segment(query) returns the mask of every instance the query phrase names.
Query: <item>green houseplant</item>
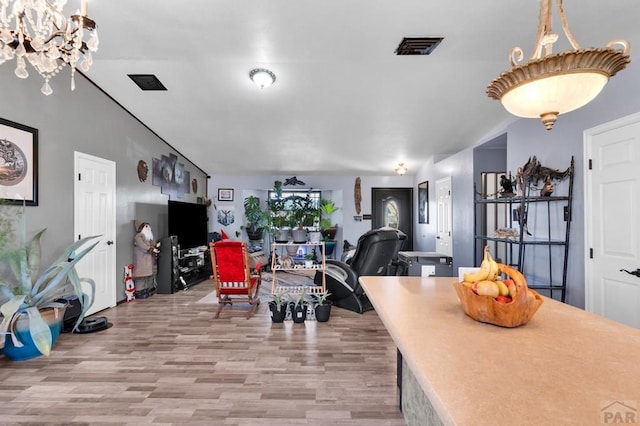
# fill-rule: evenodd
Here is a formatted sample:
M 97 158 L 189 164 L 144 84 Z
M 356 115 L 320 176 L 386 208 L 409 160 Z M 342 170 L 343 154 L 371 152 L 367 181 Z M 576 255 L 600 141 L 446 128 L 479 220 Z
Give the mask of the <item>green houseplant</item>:
M 339 210 L 333 201 L 325 199 L 320 199 L 320 210 L 321 214 L 320 227 L 325 243 L 325 254 L 328 256 L 332 255 L 335 249 L 336 243 L 335 239 L 337 231 L 337 225 L 332 225 L 332 215 Z
M 260 199 L 257 197 L 252 195 L 245 198 L 243 203 L 245 216 L 247 221 L 245 227 L 249 240 L 257 241 L 263 239 L 264 230 L 269 224 L 270 216 L 268 211 L 260 209 Z
M 287 307 L 287 302 L 289 297 L 288 292 L 280 291 L 273 295 L 273 299 L 268 304 L 271 315 L 272 322 L 277 323 L 282 323 L 286 317 Z
M 87 244 L 98 236 L 87 237 L 77 241 L 65 248 L 51 265 L 41 271 L 41 242 L 45 229 L 41 230 L 27 242 L 23 207 L 20 222 L 20 236 L 16 247 L 10 247 L 10 238 L 2 238 L 0 250 L 2 267 L 12 272 L 13 277 L 9 274 L 3 274 L 0 278 L 0 350 L 8 357 L 19 360 L 29 359 L 41 355 L 48 356 L 52 346 L 59 334 L 66 304 L 63 298 L 72 295 L 77 296 L 81 306 L 81 313 L 75 324 L 74 329 L 80 324 L 92 303 L 96 285 L 92 279 L 79 277 L 75 268 L 76 264 L 99 243 Z M 6 236 L 12 233 L 11 224 L 5 221 L 0 233 Z M 82 290 L 82 282 L 91 286 L 91 299 Z
M 288 198 L 283 197 L 282 192 L 282 181 L 274 181 L 274 191 L 276 195 L 274 198 L 269 199 L 268 203 L 271 228 L 270 230 L 274 233 L 275 241 L 278 242 L 288 242 L 291 236 L 291 231 L 292 221 L 291 212 L 287 208 Z
M 337 229 L 337 225 L 332 225 L 332 215 L 339 210 L 339 206 L 338 208 L 333 201 L 325 199 L 321 199 L 319 207 L 321 215 L 320 226 L 322 232 L 326 240 L 334 240 Z
M 296 296 L 291 298 L 290 305 L 291 316 L 294 323 L 303 323 L 306 319 L 307 313 L 308 303 L 306 299 L 306 289 L 302 288 L 304 289 Z
M 332 294 L 325 290 L 323 293 L 314 294 L 313 297 L 314 310 L 316 319 L 319 322 L 327 322 L 330 317 L 332 302 L 327 298 Z
M 315 256 L 313 252 L 309 252 L 304 255 L 305 263 L 305 267 L 310 268 L 314 267 L 313 266 Z

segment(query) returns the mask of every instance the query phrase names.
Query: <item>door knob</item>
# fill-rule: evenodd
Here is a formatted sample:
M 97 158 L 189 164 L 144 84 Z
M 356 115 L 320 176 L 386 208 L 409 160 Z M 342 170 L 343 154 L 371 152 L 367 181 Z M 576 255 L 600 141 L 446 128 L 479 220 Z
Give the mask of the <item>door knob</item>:
M 633 275 L 640 278 L 640 268 L 633 271 L 629 271 L 625 269 L 620 269 L 620 272 L 625 272 L 631 275 Z
M 113 241 L 110 240 L 106 242 L 108 246 L 109 245 L 113 245 L 114 244 Z

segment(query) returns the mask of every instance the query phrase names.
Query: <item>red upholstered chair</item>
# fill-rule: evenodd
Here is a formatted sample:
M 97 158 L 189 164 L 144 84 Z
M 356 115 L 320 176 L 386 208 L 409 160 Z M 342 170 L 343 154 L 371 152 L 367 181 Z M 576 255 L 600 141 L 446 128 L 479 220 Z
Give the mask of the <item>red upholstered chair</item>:
M 210 251 L 212 263 L 213 279 L 219 303 L 215 318 L 218 318 L 225 306 L 234 304 L 232 302 L 248 303 L 247 319 L 255 313 L 260 302 L 259 297 L 259 289 L 261 282 L 261 264 L 256 264 L 252 271 L 249 264 L 248 248 L 245 242 L 224 240 L 210 243 Z

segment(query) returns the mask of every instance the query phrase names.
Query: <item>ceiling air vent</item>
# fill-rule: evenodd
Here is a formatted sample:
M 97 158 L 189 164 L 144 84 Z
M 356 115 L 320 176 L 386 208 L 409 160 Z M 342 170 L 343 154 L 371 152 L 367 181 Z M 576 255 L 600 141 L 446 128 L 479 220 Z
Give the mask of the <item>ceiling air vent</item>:
M 440 43 L 443 39 L 443 37 L 404 37 L 395 52 L 398 55 L 429 55 Z
M 143 91 L 164 91 L 168 90 L 165 87 L 155 75 L 151 74 L 127 74 Z

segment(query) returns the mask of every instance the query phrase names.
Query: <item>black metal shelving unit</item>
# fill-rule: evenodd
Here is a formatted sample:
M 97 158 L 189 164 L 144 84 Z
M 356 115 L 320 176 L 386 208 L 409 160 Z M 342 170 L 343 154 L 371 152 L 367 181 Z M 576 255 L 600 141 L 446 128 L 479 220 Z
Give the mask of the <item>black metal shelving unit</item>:
M 574 158 L 572 157 L 568 171 L 566 195 L 558 195 L 544 196 L 536 195 L 539 190 L 525 180 L 521 196 L 498 198 L 485 198 L 476 191 L 475 208 L 476 217 L 485 217 L 487 213 L 480 210 L 491 205 L 505 205 L 509 213 L 507 221 L 510 228 L 514 228 L 514 222 L 519 233 L 517 238 L 505 238 L 489 235 L 476 231 L 476 259 L 480 258 L 484 246 L 491 241 L 496 249 L 500 244 L 504 244 L 506 257 L 502 262 L 518 269 L 525 275 L 529 287 L 553 298 L 559 297 L 560 302 L 565 302 L 566 296 L 567 272 L 572 211 L 574 168 Z M 547 222 L 534 231 L 535 237 L 528 235 L 530 225 L 537 218 L 533 215 L 547 215 L 542 222 Z M 527 258 L 531 251 L 541 247 L 547 247 L 546 255 L 542 256 L 538 252 L 534 258 Z M 562 211 L 559 218 L 552 206 L 562 206 Z M 546 257 L 546 265 L 541 265 L 541 257 Z M 520 216 L 514 217 L 513 211 L 518 211 Z M 564 230 L 561 229 L 560 223 L 564 223 Z

